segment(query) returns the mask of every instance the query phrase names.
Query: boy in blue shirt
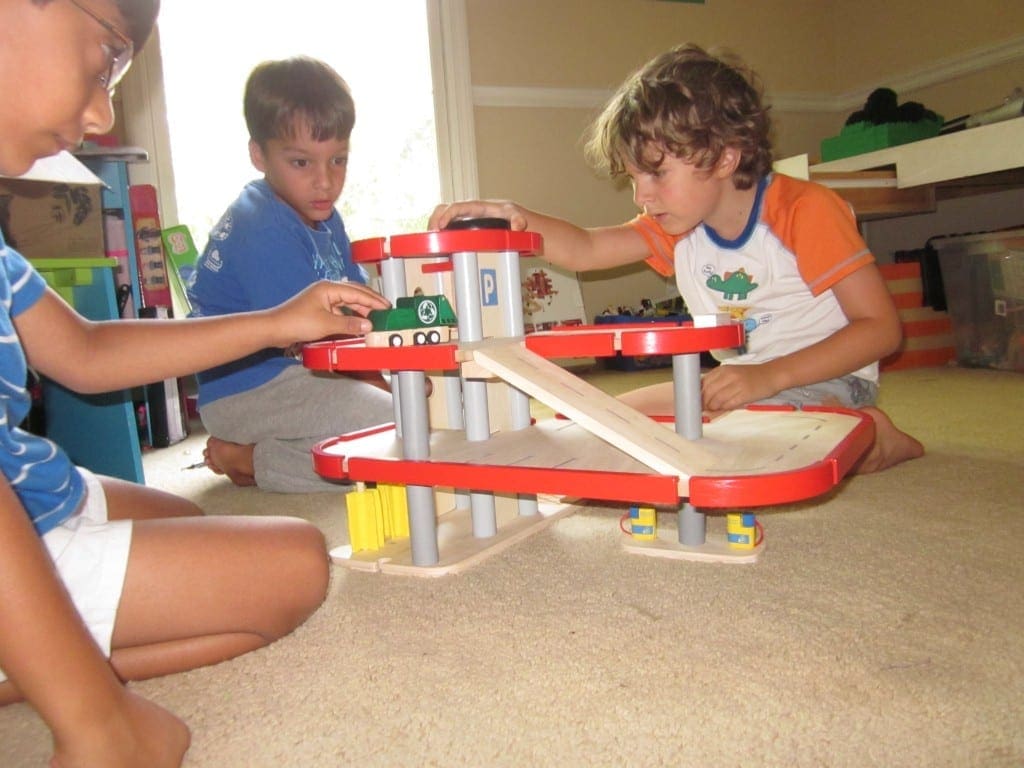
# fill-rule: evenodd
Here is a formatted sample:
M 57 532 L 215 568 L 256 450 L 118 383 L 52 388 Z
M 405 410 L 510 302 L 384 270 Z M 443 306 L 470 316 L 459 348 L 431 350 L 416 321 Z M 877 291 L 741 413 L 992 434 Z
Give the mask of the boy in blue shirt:
M 250 159 L 263 178 L 249 183 L 212 230 L 189 293 L 194 316 L 210 316 L 275 307 L 320 278 L 366 284 L 367 273 L 352 261 L 349 240 L 335 205 L 344 187 L 355 108 L 347 85 L 333 69 L 316 59 L 300 57 L 258 64 L 246 82 L 243 108 L 250 137 Z M 286 350 L 269 347 L 238 361 L 199 374 L 199 406 L 201 417 L 210 435 L 206 452 L 207 466 L 238 484 L 279 492 L 337 491 L 337 486 L 316 475 L 309 453 L 317 441 L 394 420 L 392 400 L 385 388 L 351 376 L 326 376 L 306 369 Z
M 193 503 L 153 489 L 95 475 L 74 466 L 58 445 L 18 428 L 31 403 L 25 388 L 27 366 L 78 392 L 98 392 L 126 388 L 215 366 L 265 347 L 281 347 L 334 334 L 365 333 L 367 311 L 388 306 L 381 296 L 356 283 L 318 283 L 277 309 L 201 320 L 88 322 L 44 284 L 38 271 L 0 240 L 0 705 L 23 699 L 36 709 L 53 734 L 55 767 L 179 767 L 189 744 L 189 730 L 177 717 L 122 685 L 122 680 L 135 680 L 214 663 L 262 646 L 290 632 L 316 609 L 327 593 L 328 563 L 322 533 L 306 521 L 284 518 L 205 518 Z M 5 98 L 0 117 L 0 175 L 21 176 L 38 159 L 79 144 L 85 132 L 104 133 L 113 125 L 111 92 L 150 33 L 160 0 L 12 0 L 0 4 L 0 82 Z

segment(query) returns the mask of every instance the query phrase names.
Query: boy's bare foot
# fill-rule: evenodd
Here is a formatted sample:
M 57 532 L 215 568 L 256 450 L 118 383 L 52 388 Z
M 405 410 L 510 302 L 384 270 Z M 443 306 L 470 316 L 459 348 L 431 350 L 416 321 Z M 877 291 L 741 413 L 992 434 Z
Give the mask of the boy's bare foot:
M 854 473 L 863 474 L 884 470 L 901 462 L 920 457 L 924 454 L 924 446 L 910 435 L 899 430 L 885 413 L 873 406 L 861 409 L 873 418 L 876 430 L 875 440 L 867 453 L 854 468 Z
M 253 462 L 253 444 L 245 445 L 227 441 L 214 437 L 209 437 L 203 455 L 207 465 L 215 474 L 224 474 L 236 485 L 245 487 L 256 485 Z

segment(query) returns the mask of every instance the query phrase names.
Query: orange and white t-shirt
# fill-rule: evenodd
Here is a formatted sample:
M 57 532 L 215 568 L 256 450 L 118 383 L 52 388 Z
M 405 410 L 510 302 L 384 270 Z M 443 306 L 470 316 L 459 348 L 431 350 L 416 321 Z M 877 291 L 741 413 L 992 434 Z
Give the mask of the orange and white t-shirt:
M 739 350 L 719 350 L 713 354 L 723 362 L 741 364 L 762 363 L 801 350 L 835 333 L 849 323 L 830 288 L 843 278 L 874 260 L 858 230 L 851 208 L 838 195 L 821 185 L 773 173 L 760 181 L 748 224 L 738 238 L 728 241 L 704 224 L 681 236 L 668 235 L 652 217 L 639 216 L 630 223 L 643 236 L 652 253 L 646 262 L 663 276 L 675 274 L 679 291 L 692 315 L 726 312 L 745 325 L 746 346 Z M 878 364 L 874 363 L 851 373 L 871 381 L 878 381 Z

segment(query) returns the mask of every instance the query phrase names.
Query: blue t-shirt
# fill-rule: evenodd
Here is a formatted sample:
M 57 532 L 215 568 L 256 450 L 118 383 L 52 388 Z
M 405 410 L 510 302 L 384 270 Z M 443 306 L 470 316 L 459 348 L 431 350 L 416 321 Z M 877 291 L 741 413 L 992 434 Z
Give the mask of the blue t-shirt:
M 264 179 L 248 183 L 211 232 L 209 241 L 197 265 L 195 280 L 188 292 L 193 317 L 220 315 L 271 308 L 289 299 L 316 281 L 323 279 L 366 283 L 368 278 L 362 267 L 352 261 L 349 240 L 337 210 L 315 229 L 308 227 L 293 209 L 276 195 Z M 255 388 L 274 378 L 286 367 L 299 364 L 294 358 L 286 357 L 281 349 L 270 347 L 231 363 L 199 373 L 199 405 Z
M 8 247 L 0 234 L 0 361 L 0 468 L 41 536 L 59 525 L 77 509 L 84 496 L 85 488 L 82 476 L 61 448 L 51 441 L 19 429 L 31 406 L 31 398 L 26 388 L 27 374 L 26 359 L 12 319 L 33 306 L 45 292 L 45 281 L 19 253 Z

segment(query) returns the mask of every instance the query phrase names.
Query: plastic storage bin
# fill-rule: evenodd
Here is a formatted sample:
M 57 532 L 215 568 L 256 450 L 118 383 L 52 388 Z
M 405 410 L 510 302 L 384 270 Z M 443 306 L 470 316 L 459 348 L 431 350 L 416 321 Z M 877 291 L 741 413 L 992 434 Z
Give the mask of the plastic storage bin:
M 938 251 L 949 311 L 952 321 L 957 358 L 961 365 L 1024 371 L 1024 227 L 974 235 L 956 236 L 932 241 Z

